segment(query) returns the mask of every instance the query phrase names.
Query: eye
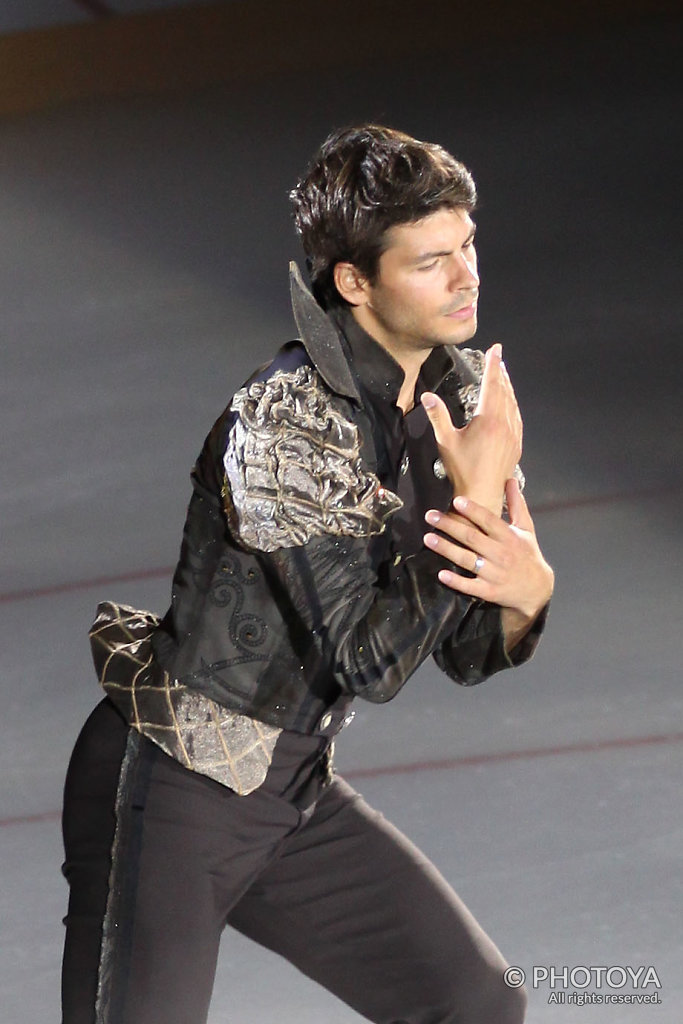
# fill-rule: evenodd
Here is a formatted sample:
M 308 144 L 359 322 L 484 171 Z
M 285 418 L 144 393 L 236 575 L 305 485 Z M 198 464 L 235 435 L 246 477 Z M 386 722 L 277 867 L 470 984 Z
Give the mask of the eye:
M 421 265 L 417 268 L 419 272 L 423 272 L 428 271 L 436 267 L 438 263 L 438 260 L 434 260 L 428 264 Z

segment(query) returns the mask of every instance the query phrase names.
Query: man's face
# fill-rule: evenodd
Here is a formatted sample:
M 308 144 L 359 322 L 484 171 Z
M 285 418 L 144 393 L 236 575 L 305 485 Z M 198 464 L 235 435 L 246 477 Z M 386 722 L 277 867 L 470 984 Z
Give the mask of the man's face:
M 354 308 L 354 315 L 368 332 L 396 356 L 427 350 L 446 344 L 462 344 L 476 333 L 479 281 L 474 243 L 474 223 L 464 208 L 444 208 L 417 222 L 395 226 L 387 231 L 387 246 L 380 259 L 375 284 L 365 283 L 363 304 Z

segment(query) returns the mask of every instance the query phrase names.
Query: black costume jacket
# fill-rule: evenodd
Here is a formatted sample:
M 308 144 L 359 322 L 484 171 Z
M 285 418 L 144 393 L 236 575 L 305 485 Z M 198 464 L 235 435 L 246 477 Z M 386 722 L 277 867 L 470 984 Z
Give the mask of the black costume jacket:
M 476 403 L 482 354 L 448 347 L 434 350 L 420 371 L 414 409 L 404 417 L 396 402 L 404 374 L 393 358 L 345 313 L 324 314 L 292 268 L 293 311 L 303 340 L 286 345 L 273 361 L 242 387 L 212 429 L 192 474 L 193 488 L 169 610 L 164 619 L 109 603 L 101 604 L 91 635 L 95 661 L 105 689 L 132 725 L 186 765 L 246 794 L 263 782 L 280 730 L 331 736 L 343 726 L 353 696 L 376 702 L 389 701 L 430 654 L 454 681 L 468 686 L 531 656 L 543 624 L 540 619 L 510 656 L 504 650 L 499 607 L 458 594 L 437 581 L 443 559 L 423 546 L 424 514 L 429 508 L 447 509 L 452 495 L 420 397 L 422 390 L 434 390 L 446 400 L 456 425 L 465 423 Z

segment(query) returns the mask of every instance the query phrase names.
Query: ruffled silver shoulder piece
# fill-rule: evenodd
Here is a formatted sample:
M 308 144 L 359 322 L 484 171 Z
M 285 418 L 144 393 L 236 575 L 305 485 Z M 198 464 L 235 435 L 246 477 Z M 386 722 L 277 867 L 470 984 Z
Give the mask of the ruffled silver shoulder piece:
M 343 400 L 336 399 L 313 367 L 303 366 L 292 372 L 278 371 L 269 380 L 253 382 L 236 393 L 231 408 L 237 414 L 224 455 L 225 482 L 223 495 L 230 524 L 237 540 L 246 547 L 266 551 L 306 544 L 311 538 L 325 534 L 359 537 L 382 533 L 387 518 L 403 504 L 394 492 L 382 487 L 377 476 L 364 467 L 361 457 L 361 440 L 357 426 L 348 417 Z

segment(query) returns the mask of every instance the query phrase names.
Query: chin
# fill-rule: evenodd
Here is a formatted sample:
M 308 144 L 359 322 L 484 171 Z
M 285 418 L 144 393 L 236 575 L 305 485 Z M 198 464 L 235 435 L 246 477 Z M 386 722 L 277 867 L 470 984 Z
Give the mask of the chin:
M 460 345 L 472 339 L 476 333 L 477 329 L 477 321 L 475 316 L 469 321 L 460 325 L 458 329 L 452 332 L 449 338 L 444 339 L 444 343 L 454 345 Z

